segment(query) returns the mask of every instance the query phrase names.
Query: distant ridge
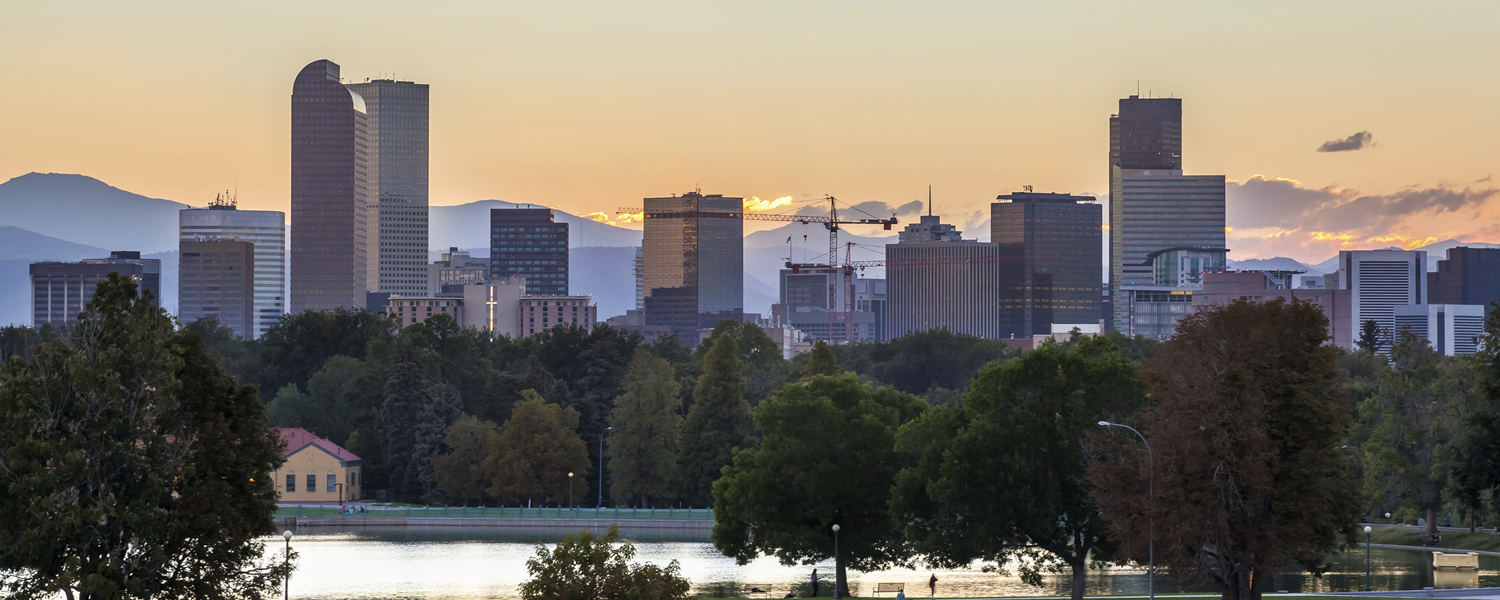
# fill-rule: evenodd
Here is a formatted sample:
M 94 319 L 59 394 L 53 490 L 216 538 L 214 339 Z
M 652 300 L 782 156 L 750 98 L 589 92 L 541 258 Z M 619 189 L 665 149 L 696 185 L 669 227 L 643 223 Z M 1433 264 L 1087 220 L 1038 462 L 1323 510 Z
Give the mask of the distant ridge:
M 136 250 L 147 253 L 175 250 L 177 245 L 178 211 L 188 206 L 168 200 L 147 197 L 121 190 L 96 179 L 81 175 L 49 173 L 29 173 L 0 184 L 0 226 L 11 226 L 59 239 L 114 250 Z

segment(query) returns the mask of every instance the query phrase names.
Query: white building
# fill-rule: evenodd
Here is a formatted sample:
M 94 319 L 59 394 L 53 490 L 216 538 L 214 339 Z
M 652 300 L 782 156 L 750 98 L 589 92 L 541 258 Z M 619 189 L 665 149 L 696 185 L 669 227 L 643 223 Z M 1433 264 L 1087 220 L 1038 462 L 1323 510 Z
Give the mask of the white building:
M 1371 251 L 1341 251 L 1339 257 L 1339 288 L 1350 291 L 1351 305 L 1349 316 L 1356 340 L 1366 321 L 1372 321 L 1392 339 L 1398 331 L 1395 325 L 1395 307 L 1427 304 L 1426 273 L 1427 252 L 1423 251 L 1375 250 Z M 1381 354 L 1389 353 L 1389 343 L 1381 347 Z
M 1440 353 L 1447 356 L 1462 355 L 1471 355 L 1477 352 L 1481 345 L 1480 337 L 1484 335 L 1485 306 L 1479 305 L 1456 305 L 1435 304 L 1399 306 L 1394 309 L 1394 336 L 1399 339 L 1405 327 L 1409 327 L 1413 335 L 1428 342 Z
M 232 200 L 222 196 L 206 209 L 190 208 L 179 211 L 179 241 L 203 241 L 226 240 L 249 242 L 254 245 L 254 325 L 251 329 L 254 338 L 258 338 L 266 333 L 286 311 L 286 239 L 285 214 L 279 211 L 238 210 Z

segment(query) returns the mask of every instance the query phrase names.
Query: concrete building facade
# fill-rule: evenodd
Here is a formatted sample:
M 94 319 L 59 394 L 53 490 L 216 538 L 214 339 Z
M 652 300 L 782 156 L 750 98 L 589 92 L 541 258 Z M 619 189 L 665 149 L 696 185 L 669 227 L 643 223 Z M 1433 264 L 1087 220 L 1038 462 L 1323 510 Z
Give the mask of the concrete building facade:
M 1339 255 L 1339 289 L 1349 290 L 1351 306 L 1347 316 L 1352 332 L 1359 332 L 1366 321 L 1374 321 L 1388 342 L 1381 347 L 1380 354 L 1388 353 L 1390 344 L 1398 330 L 1395 325 L 1395 307 L 1410 305 L 1428 304 L 1426 267 L 1427 255 L 1425 251 L 1377 250 L 1373 251 L 1341 251 Z
M 1015 267 L 1015 258 L 1002 254 L 1001 245 L 974 241 L 897 243 L 886 245 L 886 275 L 885 332 L 887 339 L 896 339 L 907 334 L 944 328 L 953 333 L 996 339 L 1011 337 L 1017 333 L 1003 321 L 1001 308 L 1009 267 Z
M 367 278 L 370 291 L 414 297 L 426 293 L 426 266 L 428 257 L 429 129 L 429 86 L 408 81 L 378 79 L 346 86 L 360 96 L 365 104 L 367 127 L 367 184 L 371 203 L 368 211 Z
M 339 64 L 320 59 L 304 67 L 294 81 L 291 104 L 290 312 L 364 307 L 374 284 L 369 277 L 369 208 L 374 201 L 369 187 L 367 113 L 364 98 L 341 82 Z
M 490 210 L 490 277 L 497 278 L 518 276 L 525 277 L 528 295 L 567 296 L 569 287 L 569 224 L 564 222 L 555 222 L 552 208 L 511 208 Z
M 591 296 L 525 296 L 519 300 L 518 327 L 521 336 L 528 337 L 555 327 L 579 327 L 591 333 L 597 321 L 597 306 L 593 304 Z
M 1454 304 L 1487 306 L 1492 302 L 1500 301 L 1500 248 L 1484 248 L 1460 246 L 1448 249 L 1444 259 L 1437 261 L 1436 270 L 1427 274 L 1429 301 L 1434 304 Z
M 1002 253 L 1014 257 L 1015 275 L 1003 283 L 1007 289 L 1001 305 L 1006 321 L 1016 337 L 1030 337 L 1036 334 L 1050 334 L 1052 324 L 1097 324 L 1103 275 L 1100 263 L 1103 234 L 1102 207 L 1091 197 L 1064 194 L 1024 192 L 1002 195 L 991 206 L 991 242 L 1000 245 Z
M 1404 333 L 1409 332 L 1418 339 L 1425 341 L 1444 356 L 1473 355 L 1481 348 L 1487 307 L 1480 305 L 1427 304 L 1394 307 L 1395 340 L 1404 341 Z
M 324 503 L 345 502 L 362 498 L 362 459 L 334 443 L 302 428 L 279 428 L 278 432 L 286 444 L 283 464 L 272 475 L 279 502 L 313 502 Z
M 220 199 L 206 208 L 190 208 L 179 211 L 179 241 L 229 240 L 249 242 L 254 245 L 254 322 L 249 339 L 262 337 L 286 311 L 286 270 L 287 258 L 285 214 L 279 211 L 238 210 L 232 202 L 226 202 Z
M 779 272 L 779 301 L 772 306 L 771 323 L 776 326 L 787 326 L 802 331 L 808 338 L 838 344 L 854 341 L 876 340 L 885 327 L 882 322 L 885 302 L 885 280 L 854 279 L 854 274 L 849 272 L 840 277 L 838 272 L 842 267 L 831 269 L 825 265 L 795 265 Z M 828 306 L 830 283 L 847 282 L 853 285 L 839 285 L 836 291 L 836 304 L 832 309 Z M 854 293 L 854 313 L 846 316 L 850 292 Z M 853 323 L 845 323 L 846 317 Z
M 107 280 L 112 273 L 135 279 L 140 286 L 144 281 L 145 265 L 130 263 L 87 262 L 72 263 L 58 262 L 36 262 L 29 266 L 32 302 L 31 309 L 31 327 L 39 327 L 45 324 L 64 325 L 77 323 L 78 315 L 91 300 L 99 283 Z
M 249 241 L 222 240 L 204 241 L 184 240 L 179 242 L 179 268 L 178 293 L 179 320 L 185 323 L 212 316 L 243 339 L 254 339 L 257 330 L 255 245 Z

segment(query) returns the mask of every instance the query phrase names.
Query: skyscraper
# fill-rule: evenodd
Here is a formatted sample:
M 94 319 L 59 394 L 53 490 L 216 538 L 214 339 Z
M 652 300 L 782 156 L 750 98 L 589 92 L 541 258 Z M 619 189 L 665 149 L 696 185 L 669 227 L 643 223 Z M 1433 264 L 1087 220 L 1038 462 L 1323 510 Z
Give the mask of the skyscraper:
M 429 98 L 428 85 L 386 78 L 346 86 L 361 96 L 366 105 L 368 150 L 367 184 L 372 202 L 367 225 L 369 231 L 367 276 L 370 290 L 404 296 L 426 294 L 426 267 L 428 256 Z
M 221 197 L 208 207 L 184 209 L 179 212 L 179 240 L 186 241 L 230 240 L 249 242 L 254 245 L 254 307 L 253 325 L 245 339 L 258 338 L 268 332 L 286 311 L 286 247 L 285 214 L 279 211 L 238 210 L 234 203 Z
M 1339 272 L 1339 289 L 1348 290 L 1351 300 L 1347 318 L 1356 340 L 1366 321 L 1373 321 L 1382 332 L 1385 342 L 1378 352 L 1388 353 L 1395 337 L 1399 332 L 1396 328 L 1395 313 L 1396 307 L 1428 304 L 1426 267 L 1428 254 L 1424 251 L 1377 250 L 1373 251 L 1341 251 L 1338 258 Z
M 291 312 L 365 306 L 368 287 L 368 206 L 372 204 L 367 169 L 367 114 L 364 98 L 341 83 L 339 65 L 327 60 L 318 60 L 304 67 L 295 79 L 291 101 L 291 286 L 289 303 Z
M 1437 261 L 1436 270 L 1427 274 L 1428 279 L 1429 301 L 1434 304 L 1455 304 L 1488 306 L 1491 302 L 1500 301 L 1500 248 L 1487 248 L 1461 246 L 1447 249 L 1446 259 Z
M 569 225 L 565 222 L 554 222 L 553 209 L 547 208 L 490 209 L 491 242 L 490 247 L 490 274 L 492 278 L 519 276 L 526 278 L 526 294 L 540 296 L 567 296 L 569 287 Z
M 1025 192 L 997 196 L 998 202 L 992 204 L 991 242 L 1001 245 L 1001 253 L 1016 257 L 1016 279 L 1004 283 L 1009 289 L 1001 303 L 1008 321 L 1015 321 L 1015 337 L 1028 338 L 1036 334 L 1050 334 L 1052 324 L 1098 324 L 1100 290 L 1102 279 L 1100 261 L 1102 241 L 1102 209 L 1093 198 L 1066 194 Z
M 644 302 L 648 326 L 668 326 L 686 343 L 695 343 L 697 329 L 712 326 L 717 320 L 725 318 L 740 319 L 743 314 L 743 198 L 703 194 L 695 191 L 679 196 L 643 199 L 645 211 L 643 241 L 644 269 Z
M 215 317 L 223 325 L 244 339 L 253 339 L 256 326 L 255 301 L 255 246 L 249 241 L 221 240 L 204 241 L 182 240 L 179 244 L 179 318 L 184 324 L 206 317 Z
M 1152 266 L 1147 259 L 1153 252 L 1174 247 L 1202 247 L 1221 248 L 1225 246 L 1225 193 L 1223 176 L 1188 176 L 1183 174 L 1181 100 L 1173 98 L 1142 98 L 1132 96 L 1120 101 L 1119 113 L 1110 117 L 1110 236 L 1109 255 L 1113 329 L 1125 329 L 1120 287 L 1128 285 L 1150 285 L 1153 280 Z

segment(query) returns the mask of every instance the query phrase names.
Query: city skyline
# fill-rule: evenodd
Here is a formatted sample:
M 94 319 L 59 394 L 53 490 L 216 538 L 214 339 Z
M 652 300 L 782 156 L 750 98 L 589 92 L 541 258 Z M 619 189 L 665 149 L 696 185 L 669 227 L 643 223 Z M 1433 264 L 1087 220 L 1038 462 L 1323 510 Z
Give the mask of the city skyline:
M 697 187 L 746 197 L 807 199 L 827 192 L 856 203 L 907 204 L 933 183 L 937 210 L 963 229 L 980 232 L 988 199 L 1029 185 L 1048 191 L 1101 194 L 1108 186 L 1098 167 L 1107 150 L 1106 120 L 1116 99 L 1135 92 L 1188 99 L 1183 145 L 1194 173 L 1224 173 L 1230 181 L 1227 243 L 1236 259 L 1276 256 L 1320 261 L 1342 249 L 1418 245 L 1424 240 L 1492 241 L 1500 232 L 1500 215 L 1484 205 L 1496 196 L 1487 141 L 1500 131 L 1489 102 L 1500 83 L 1475 74 L 1493 72 L 1497 56 L 1484 45 L 1481 27 L 1500 13 L 1495 6 L 1448 4 L 1415 14 L 1397 3 L 1366 3 L 1357 14 L 1331 6 L 1229 8 L 1166 4 L 1153 11 L 1097 4 L 1060 7 L 860 5 L 859 10 L 781 5 L 750 7 L 585 7 L 574 15 L 559 7 L 455 5 L 430 13 L 408 14 L 379 7 L 353 15 L 332 7 L 202 8 L 160 2 L 137 12 L 111 8 L 78 12 L 56 5 L 7 7 L 0 49 L 29 59 L 0 65 L 0 75 L 23 92 L 0 101 L 0 133 L 29 142 L 0 149 L 0 178 L 36 171 L 86 174 L 150 196 L 189 201 L 236 183 L 247 209 L 288 211 L 286 72 L 322 57 L 343 65 L 347 84 L 384 77 L 433 83 L 431 204 L 451 205 L 493 198 L 611 217 L 622 201 Z M 668 41 L 681 28 L 730 28 L 744 40 L 690 50 Z M 724 89 L 713 103 L 672 103 L 684 87 Z M 1038 53 L 1032 47 L 1060 27 L 1084 41 Z M 441 31 L 391 40 L 365 34 L 399 25 Z M 108 88 L 114 111 L 87 111 L 77 104 Z M 507 35 L 467 36 L 463 30 L 502 22 Z M 684 139 L 716 138 L 715 153 L 696 153 Z M 1116 27 L 1133 30 L 1132 45 L 1104 43 Z M 336 12 L 343 26 L 331 32 L 320 25 Z

